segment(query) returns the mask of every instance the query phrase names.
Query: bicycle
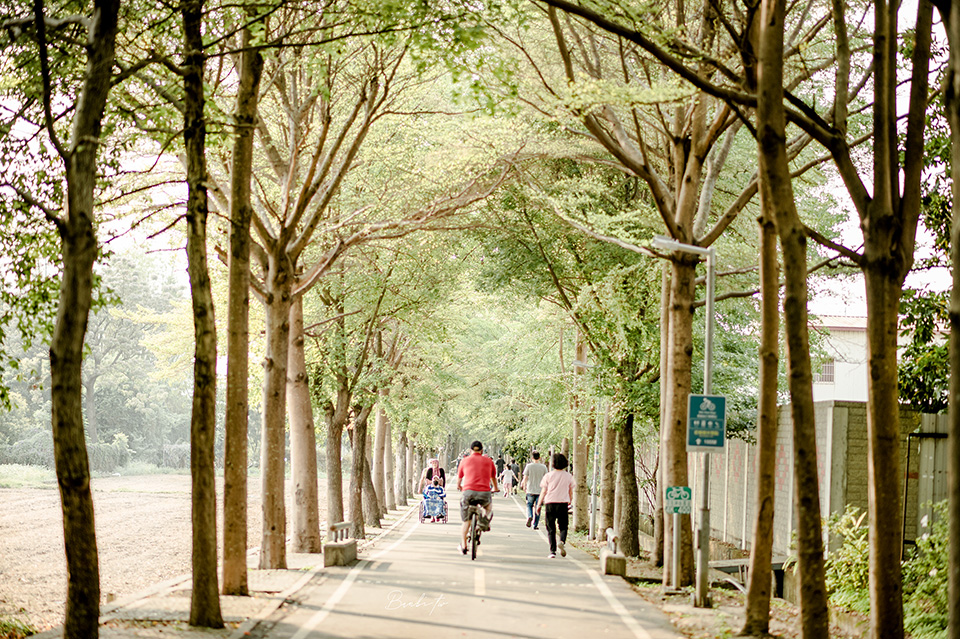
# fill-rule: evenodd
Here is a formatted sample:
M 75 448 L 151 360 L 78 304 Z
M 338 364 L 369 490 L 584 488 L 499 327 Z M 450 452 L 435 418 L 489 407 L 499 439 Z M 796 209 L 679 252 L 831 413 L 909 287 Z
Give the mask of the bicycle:
M 470 549 L 471 560 L 475 560 L 482 530 L 481 520 L 485 514 L 483 506 L 476 504 L 470 504 L 467 509 L 468 519 L 467 541 Z

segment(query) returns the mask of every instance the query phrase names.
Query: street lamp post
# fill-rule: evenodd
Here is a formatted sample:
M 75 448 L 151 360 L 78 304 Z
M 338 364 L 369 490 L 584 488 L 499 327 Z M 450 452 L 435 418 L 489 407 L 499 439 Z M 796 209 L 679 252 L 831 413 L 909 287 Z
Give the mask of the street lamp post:
M 714 325 L 715 275 L 716 252 L 714 247 L 701 247 L 683 243 L 671 238 L 657 235 L 650 244 L 657 249 L 685 252 L 705 256 L 707 269 L 706 284 L 706 303 L 704 365 L 704 395 L 712 394 L 712 365 Z M 694 601 L 696 607 L 707 608 L 711 607 L 709 592 L 710 513 L 709 502 L 710 452 L 703 452 L 700 494 L 700 510 L 698 519 L 696 571 L 696 591 Z

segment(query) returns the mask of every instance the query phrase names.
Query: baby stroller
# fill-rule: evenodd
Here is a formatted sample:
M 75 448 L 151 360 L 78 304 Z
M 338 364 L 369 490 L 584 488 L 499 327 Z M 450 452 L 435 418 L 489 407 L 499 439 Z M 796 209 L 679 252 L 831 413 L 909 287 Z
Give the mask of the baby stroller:
M 440 523 L 447 523 L 448 519 L 448 510 L 446 501 L 439 497 L 429 496 L 425 496 L 420 505 L 419 515 L 421 524 L 428 519 L 434 519 Z

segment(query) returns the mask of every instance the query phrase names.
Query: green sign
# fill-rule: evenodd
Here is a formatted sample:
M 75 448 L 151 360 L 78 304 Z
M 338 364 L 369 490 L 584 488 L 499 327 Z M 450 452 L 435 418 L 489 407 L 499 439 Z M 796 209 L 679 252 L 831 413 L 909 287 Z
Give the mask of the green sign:
M 665 514 L 690 514 L 692 507 L 692 493 L 691 488 L 684 486 L 674 486 L 666 488 L 665 497 Z
M 690 394 L 688 400 L 688 427 L 687 450 L 691 452 L 722 452 L 725 444 L 725 396 Z

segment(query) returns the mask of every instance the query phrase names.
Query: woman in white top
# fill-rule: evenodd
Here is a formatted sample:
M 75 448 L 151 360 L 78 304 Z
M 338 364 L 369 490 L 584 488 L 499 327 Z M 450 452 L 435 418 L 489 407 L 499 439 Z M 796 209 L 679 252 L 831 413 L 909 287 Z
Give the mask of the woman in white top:
M 545 509 L 546 525 L 550 549 L 549 558 L 555 558 L 558 547 L 561 556 L 566 556 L 565 544 L 568 530 L 568 507 L 572 501 L 574 482 L 573 475 L 565 470 L 569 463 L 563 454 L 558 453 L 553 456 L 553 470 L 547 473 L 541 481 L 540 487 L 541 491 L 537 507 L 538 516 L 542 508 Z M 557 538 L 557 528 L 559 528 L 559 544 Z

